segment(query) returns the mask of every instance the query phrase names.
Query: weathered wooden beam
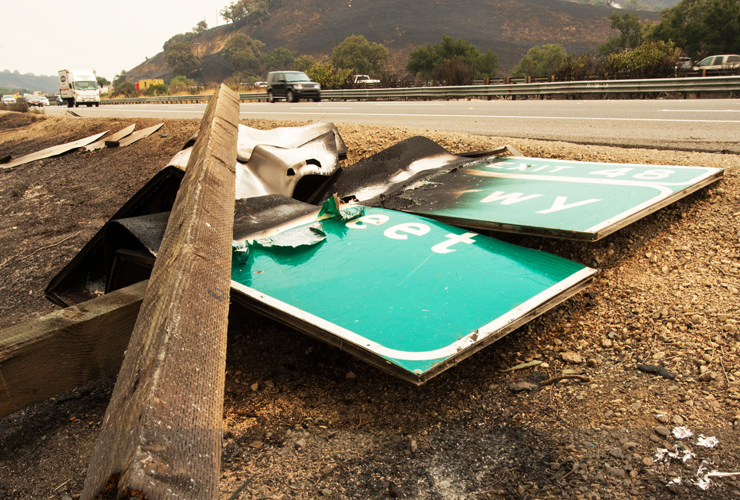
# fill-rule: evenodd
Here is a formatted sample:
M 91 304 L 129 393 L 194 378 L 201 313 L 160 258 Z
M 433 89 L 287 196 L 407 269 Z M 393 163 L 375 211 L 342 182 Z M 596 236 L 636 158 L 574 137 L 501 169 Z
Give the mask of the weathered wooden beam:
M 0 418 L 110 373 L 116 373 L 120 367 L 131 335 L 148 282 L 144 281 L 105 295 L 18 325 L 0 330 Z
M 223 85 L 206 108 L 196 143 L 175 201 L 142 305 L 91 461 L 81 496 L 82 500 L 91 500 L 108 486 L 115 485 L 118 497 L 133 498 L 195 500 L 217 499 L 219 490 L 221 437 L 234 208 L 235 170 L 239 102 L 236 94 Z

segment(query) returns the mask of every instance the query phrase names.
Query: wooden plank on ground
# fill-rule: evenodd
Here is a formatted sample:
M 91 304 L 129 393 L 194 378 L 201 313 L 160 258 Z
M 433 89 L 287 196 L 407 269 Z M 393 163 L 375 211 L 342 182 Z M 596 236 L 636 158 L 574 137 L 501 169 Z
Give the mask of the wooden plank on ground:
M 0 330 L 0 418 L 110 373 L 115 373 L 120 368 L 125 350 L 130 338 L 148 282 L 144 281 L 111 293 L 15 326 Z
M 116 484 L 118 497 L 193 500 L 217 499 L 219 491 L 221 436 L 234 209 L 235 171 L 239 102 L 237 94 L 222 85 L 206 109 L 195 146 L 170 216 L 144 299 L 92 458 L 81 496 L 82 500 L 92 500 L 109 485 Z

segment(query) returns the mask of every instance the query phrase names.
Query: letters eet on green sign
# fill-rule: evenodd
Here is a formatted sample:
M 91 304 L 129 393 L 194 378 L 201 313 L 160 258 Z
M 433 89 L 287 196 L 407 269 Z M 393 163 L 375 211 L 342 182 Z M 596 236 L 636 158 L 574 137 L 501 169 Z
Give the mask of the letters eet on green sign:
M 487 159 L 484 163 L 437 176 L 426 185 L 410 187 L 402 196 L 412 198 L 416 203 L 404 210 L 448 222 L 478 228 L 510 230 L 535 234 L 546 234 L 575 239 L 598 239 L 653 211 L 718 179 L 724 170 L 713 168 L 590 163 L 515 157 Z
M 252 246 L 245 264 L 233 263 L 232 287 L 285 314 L 291 314 L 340 338 L 417 376 L 480 342 L 549 299 L 589 278 L 595 271 L 563 258 L 506 243 L 455 227 L 410 214 L 369 207 L 361 218 L 346 222 L 334 217 L 323 221 L 326 239 L 318 244 L 293 248 Z

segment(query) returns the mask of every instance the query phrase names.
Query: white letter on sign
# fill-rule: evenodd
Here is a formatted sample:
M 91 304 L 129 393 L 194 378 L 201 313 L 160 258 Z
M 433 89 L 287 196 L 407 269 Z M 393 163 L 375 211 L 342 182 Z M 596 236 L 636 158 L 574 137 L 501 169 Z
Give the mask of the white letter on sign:
M 501 205 L 508 205 L 535 198 L 542 196 L 541 194 L 535 194 L 527 196 L 523 196 L 522 197 L 523 193 L 512 193 L 506 194 L 502 191 L 497 191 L 492 194 L 481 200 L 481 203 L 488 203 L 496 201 L 501 201 Z
M 391 227 L 384 232 L 385 236 L 392 239 L 403 240 L 409 239 L 406 234 L 398 234 L 401 233 L 406 233 L 421 236 L 427 234 L 430 230 L 429 226 L 423 224 L 413 223 L 404 223 Z
M 361 223 L 364 223 L 376 225 L 380 225 L 385 223 L 389 220 L 388 216 L 381 214 L 374 214 L 372 215 L 363 216 L 354 221 L 348 222 L 346 223 L 346 227 L 353 228 L 364 229 L 368 226 Z
M 449 239 L 444 242 L 438 244 L 432 247 L 432 251 L 436 253 L 444 254 L 453 252 L 456 250 L 448 248 L 457 243 L 462 243 L 471 244 L 476 242 L 472 238 L 477 235 L 477 233 L 469 232 L 461 235 L 451 234 L 444 235 Z
M 565 204 L 567 197 L 563 196 L 558 196 L 553 204 L 551 208 L 535 212 L 541 214 L 547 214 L 563 210 L 580 206 L 600 201 L 603 201 L 600 199 L 591 199 L 579 202 L 575 202 L 570 204 Z

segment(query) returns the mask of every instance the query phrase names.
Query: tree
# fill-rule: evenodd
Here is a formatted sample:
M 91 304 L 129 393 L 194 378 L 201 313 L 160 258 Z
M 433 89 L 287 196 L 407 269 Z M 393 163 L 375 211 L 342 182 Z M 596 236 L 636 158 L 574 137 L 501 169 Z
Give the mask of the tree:
M 463 56 L 458 55 L 444 61 L 435 69 L 435 78 L 447 85 L 470 85 L 475 76 L 475 68 L 466 62 Z
M 261 53 L 261 48 L 265 46 L 261 41 L 253 39 L 250 37 L 241 33 L 237 33 L 230 37 L 224 46 L 222 53 L 224 57 L 231 65 L 235 73 L 240 73 L 235 78 L 242 80 L 262 72 Z
M 313 57 L 309 55 L 302 55 L 295 59 L 293 65 L 293 69 L 297 71 L 307 71 L 309 67 L 317 63 Z
M 332 58 L 332 63 L 335 68 L 352 70 L 356 73 L 378 75 L 388 61 L 388 49 L 382 45 L 374 42 L 370 43 L 363 35 L 357 36 L 354 35 L 347 38 L 333 49 Z
M 654 40 L 672 41 L 694 59 L 699 59 L 713 54 L 740 53 L 740 2 L 736 0 L 681 0 L 678 4 L 661 12 L 660 21 L 651 32 L 650 38 Z
M 603 62 L 605 69 L 611 76 L 619 78 L 638 78 L 636 79 L 668 77 L 674 74 L 677 61 L 682 52 L 673 42 L 653 41 L 646 41 L 634 50 L 627 50 L 607 56 Z
M 200 21 L 199 21 L 196 26 L 192 29 L 193 33 L 200 34 L 208 30 L 208 25 L 205 19 Z
M 264 20 L 268 18 L 270 13 L 269 10 L 272 0 L 237 0 L 221 10 L 220 13 L 224 19 L 231 22 L 236 27 L 240 27 L 245 25 L 251 21 L 258 21 L 261 25 Z
M 465 40 L 444 35 L 441 42 L 436 45 L 419 46 L 410 53 L 410 58 L 405 69 L 421 79 L 427 80 L 434 75 L 439 75 L 440 71 L 444 72 L 454 67 L 461 69 L 461 61 L 473 69 L 475 77 L 496 77 L 498 56 L 489 50 L 486 54 L 482 54 L 473 44 Z M 451 61 L 456 58 L 460 59 L 451 65 L 446 61 Z
M 627 49 L 634 49 L 641 45 L 645 39 L 646 33 L 651 28 L 650 24 L 642 24 L 640 17 L 635 14 L 625 13 L 621 15 L 615 10 L 608 17 L 611 21 L 611 29 L 617 31 L 621 34 L 612 37 L 606 42 L 596 47 L 597 53 L 601 56 L 606 56 L 610 54 L 617 53 Z
M 106 78 L 99 76 L 96 77 L 97 82 L 99 87 L 110 85 L 110 80 L 109 82 Z
M 277 70 L 282 70 L 292 68 L 295 60 L 295 54 L 290 50 L 283 48 L 278 48 L 262 56 L 262 63 L 266 71 Z
M 113 95 L 115 96 L 120 95 L 124 95 L 130 97 L 136 93 L 136 89 L 134 83 L 127 81 L 122 81 L 119 85 L 114 87 Z
M 171 92 L 175 93 L 179 93 L 184 92 L 190 87 L 194 85 L 193 81 L 184 76 L 178 76 L 170 80 L 169 84 L 169 88 Z
M 526 76 L 539 78 L 546 77 L 555 74 L 557 69 L 567 58 L 567 54 L 563 46 L 558 44 L 548 44 L 541 46 L 535 46 L 529 49 L 512 72 L 512 77 L 522 77 Z
M 314 81 L 320 84 L 323 89 L 332 89 L 339 88 L 347 82 L 353 72 L 351 69 L 335 68 L 332 63 L 321 63 L 313 65 L 306 70 L 307 75 Z
M 201 68 L 201 60 L 193 52 L 192 41 L 193 33 L 175 35 L 164 44 L 164 58 L 167 64 L 172 68 L 176 75 L 192 76 L 200 72 Z
M 123 82 L 129 81 L 128 80 L 127 76 L 127 72 L 126 70 L 122 70 L 119 74 L 115 75 L 113 82 L 113 85 L 116 90 Z

